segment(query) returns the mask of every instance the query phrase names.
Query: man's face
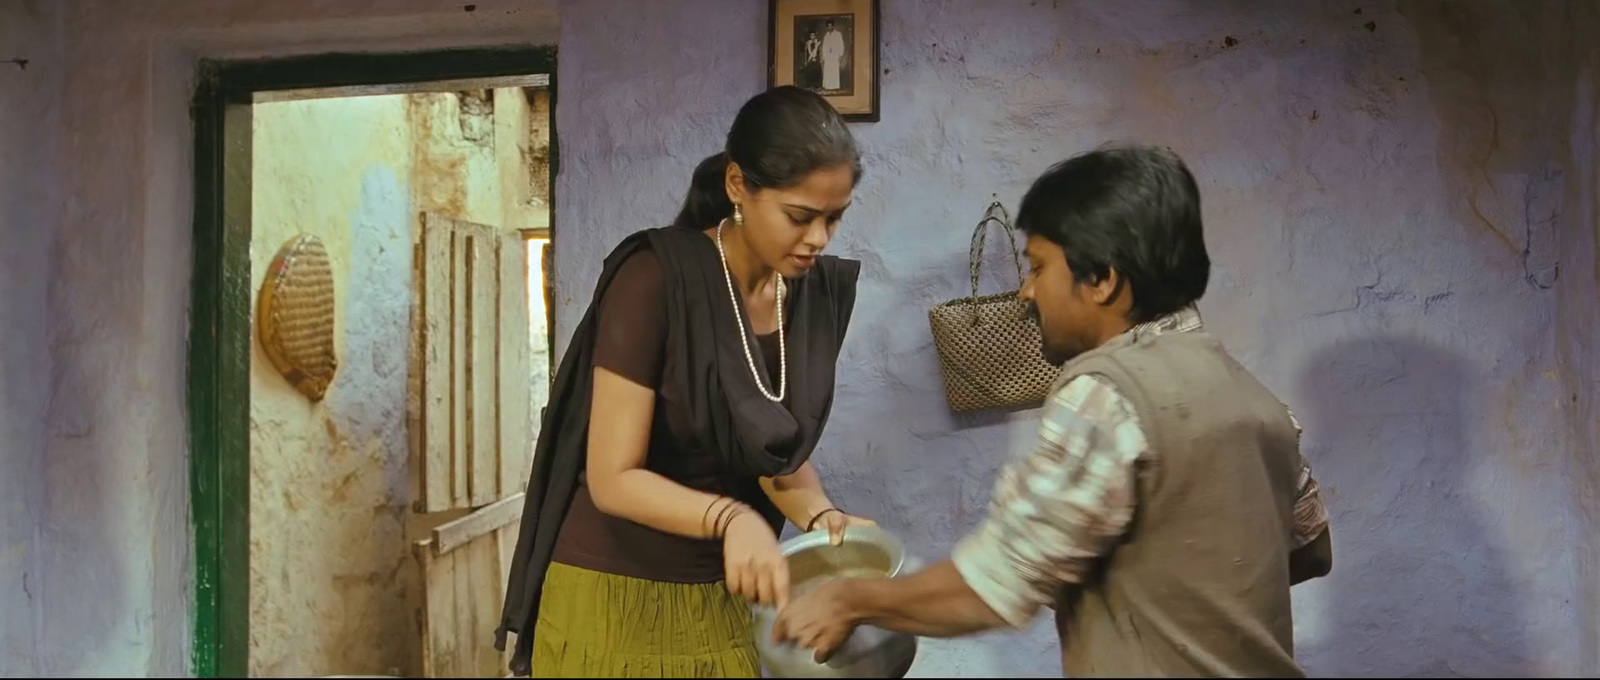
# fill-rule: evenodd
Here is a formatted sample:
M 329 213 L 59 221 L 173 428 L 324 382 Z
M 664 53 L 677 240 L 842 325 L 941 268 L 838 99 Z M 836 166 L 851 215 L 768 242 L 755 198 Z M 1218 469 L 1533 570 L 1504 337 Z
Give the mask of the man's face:
M 1029 264 L 1029 273 L 1018 295 L 1033 308 L 1042 332 L 1042 354 L 1047 361 L 1057 366 L 1099 345 L 1100 316 L 1106 311 L 1094 300 L 1102 286 L 1080 283 L 1075 280 L 1062 248 L 1046 238 L 1031 235 L 1027 242 L 1026 253 Z

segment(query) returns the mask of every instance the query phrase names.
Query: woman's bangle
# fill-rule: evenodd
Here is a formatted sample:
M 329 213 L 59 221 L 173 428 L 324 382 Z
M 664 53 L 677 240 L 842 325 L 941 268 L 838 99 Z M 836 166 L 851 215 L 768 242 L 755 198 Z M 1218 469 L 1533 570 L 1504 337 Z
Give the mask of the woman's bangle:
M 733 520 L 738 520 L 739 515 L 745 514 L 750 511 L 750 507 L 738 501 L 728 503 L 728 511 L 722 521 L 722 528 L 718 528 L 717 533 L 717 538 L 726 538 L 728 535 L 728 526 L 733 526 Z
M 726 497 L 718 497 L 709 503 L 702 517 L 702 526 L 703 530 L 715 537 L 717 525 L 722 513 L 726 510 L 726 503 L 731 503 L 733 499 Z M 715 518 L 712 517 L 712 510 L 718 507 L 719 504 L 723 504 L 723 510 L 720 510 Z
M 720 539 L 725 537 L 728 528 L 734 520 L 740 515 L 745 513 L 748 509 L 744 504 L 734 501 L 730 501 L 725 507 L 723 511 L 719 513 L 715 535 Z
M 818 512 L 813 516 L 807 524 L 806 529 L 806 533 L 813 531 L 817 522 L 821 517 L 830 512 L 839 512 L 843 515 L 842 511 L 835 507 L 829 507 Z
M 713 521 L 711 529 L 713 537 L 720 539 L 723 537 L 725 530 L 724 520 L 735 510 L 735 502 L 729 498 L 719 511 Z

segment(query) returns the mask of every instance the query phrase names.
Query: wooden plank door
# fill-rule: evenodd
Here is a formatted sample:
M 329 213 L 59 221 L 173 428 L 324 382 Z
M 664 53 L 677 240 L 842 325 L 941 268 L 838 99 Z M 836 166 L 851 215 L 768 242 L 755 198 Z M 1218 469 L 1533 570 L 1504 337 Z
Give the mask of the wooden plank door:
M 430 513 L 483 507 L 523 490 L 527 480 L 521 478 L 531 446 L 526 247 L 517 233 L 430 213 L 424 216 L 420 284 L 422 319 L 420 510 Z
M 446 519 L 412 547 L 423 576 L 422 667 L 425 677 L 504 677 L 507 658 L 491 646 L 505 592 L 511 552 L 516 541 L 532 441 L 527 255 L 524 240 L 515 232 L 430 213 L 423 216 L 423 231 L 417 254 L 419 330 L 416 346 L 413 416 L 417 502 L 413 511 Z
M 502 654 L 493 647 L 495 629 L 499 626 L 503 598 L 506 591 L 511 557 L 518 534 L 524 497 L 521 492 L 433 530 L 431 536 L 415 543 L 412 548 L 423 575 L 424 590 L 421 669 L 425 678 L 485 678 L 506 676 L 511 648 Z

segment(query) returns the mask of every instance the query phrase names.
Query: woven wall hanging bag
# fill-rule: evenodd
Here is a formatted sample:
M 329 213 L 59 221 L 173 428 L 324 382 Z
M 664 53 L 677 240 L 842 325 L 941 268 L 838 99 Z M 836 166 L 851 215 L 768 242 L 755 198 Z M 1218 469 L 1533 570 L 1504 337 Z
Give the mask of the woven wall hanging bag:
M 1023 275 L 1020 255 L 1006 210 L 998 201 L 990 204 L 974 231 L 969 249 L 971 296 L 948 301 L 930 308 L 929 320 L 939 359 L 949 409 L 958 412 L 1038 406 L 1042 403 L 1061 370 L 1042 359 L 1040 328 L 1029 313 L 1028 305 L 1018 298 Z M 1019 283 L 1013 291 L 983 296 L 978 294 L 986 232 L 991 222 L 1000 225 L 1009 241 Z

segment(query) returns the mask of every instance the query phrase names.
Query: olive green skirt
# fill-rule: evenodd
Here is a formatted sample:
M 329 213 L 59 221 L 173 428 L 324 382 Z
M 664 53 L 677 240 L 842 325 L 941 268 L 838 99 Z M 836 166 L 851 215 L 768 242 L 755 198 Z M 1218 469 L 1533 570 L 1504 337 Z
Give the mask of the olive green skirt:
M 731 594 L 723 583 L 689 584 L 652 581 L 592 571 L 552 562 L 545 577 L 533 642 L 532 677 L 713 678 L 760 677 L 760 667 L 752 636 L 750 610 L 743 600 Z

